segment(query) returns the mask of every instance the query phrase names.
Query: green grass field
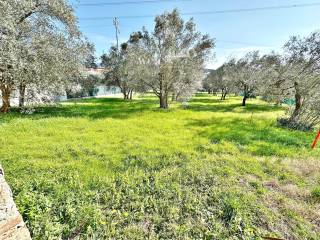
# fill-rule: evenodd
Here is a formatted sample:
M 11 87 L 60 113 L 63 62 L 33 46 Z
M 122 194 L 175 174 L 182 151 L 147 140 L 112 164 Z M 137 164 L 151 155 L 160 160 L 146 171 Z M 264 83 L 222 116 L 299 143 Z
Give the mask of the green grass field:
M 89 99 L 76 102 L 67 102 L 57 106 L 38 108 L 33 115 L 23 115 L 14 112 L 0 116 L 0 151 L 1 161 L 6 173 L 6 178 L 13 190 L 15 200 L 35 239 L 260 239 L 265 236 L 280 237 L 286 239 L 320 239 L 320 148 L 313 151 L 309 148 L 316 134 L 289 130 L 276 126 L 276 119 L 284 114 L 284 109 L 270 105 L 260 100 L 250 99 L 247 107 L 240 107 L 241 99 L 234 97 L 222 102 L 216 97 L 198 94 L 185 110 L 180 104 L 172 104 L 170 110 L 159 110 L 157 99 L 150 97 L 139 98 L 131 102 L 125 102 L 120 99 Z

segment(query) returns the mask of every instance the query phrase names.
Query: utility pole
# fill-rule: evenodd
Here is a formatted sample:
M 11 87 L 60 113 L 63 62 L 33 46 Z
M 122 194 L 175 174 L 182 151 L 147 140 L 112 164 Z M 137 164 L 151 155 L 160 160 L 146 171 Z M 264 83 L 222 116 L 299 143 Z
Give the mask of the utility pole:
M 117 49 L 118 53 L 120 52 L 119 45 L 119 36 L 118 36 L 120 33 L 119 26 L 119 22 L 117 17 L 116 16 L 113 20 L 113 24 L 115 28 L 116 34 Z

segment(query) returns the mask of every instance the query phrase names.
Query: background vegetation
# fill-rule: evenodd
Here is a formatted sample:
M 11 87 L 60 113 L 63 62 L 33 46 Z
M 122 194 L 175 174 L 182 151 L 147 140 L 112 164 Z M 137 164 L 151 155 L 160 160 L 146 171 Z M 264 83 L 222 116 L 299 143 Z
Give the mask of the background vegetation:
M 199 95 L 186 106 L 174 103 L 169 111 L 157 109 L 158 102 L 156 98 L 145 96 L 131 102 L 115 99 L 88 99 L 54 106 L 37 108 L 33 115 L 22 114 L 14 111 L 0 117 L 0 144 L 1 162 L 6 170 L 6 177 L 13 190 L 15 200 L 35 239 L 140 239 L 144 238 L 157 239 L 259 239 L 263 236 L 276 236 L 288 239 L 319 239 L 320 175 L 320 149 L 310 150 L 315 133 L 289 130 L 277 126 L 276 120 L 286 109 L 268 104 L 258 99 L 249 100 L 246 107 L 240 106 L 241 97 L 230 97 L 223 101 L 218 97 Z

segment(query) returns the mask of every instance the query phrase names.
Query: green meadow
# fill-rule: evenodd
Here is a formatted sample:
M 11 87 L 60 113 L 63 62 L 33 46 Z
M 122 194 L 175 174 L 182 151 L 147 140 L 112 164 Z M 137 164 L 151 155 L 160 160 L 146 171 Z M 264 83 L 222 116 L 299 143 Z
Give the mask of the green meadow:
M 200 93 L 186 107 L 174 102 L 169 110 L 159 110 L 157 99 L 147 96 L 138 97 L 131 102 L 120 99 L 103 98 L 64 102 L 58 105 L 37 108 L 34 114 L 21 114 L 14 110 L 9 114 L 0 116 L 0 159 L 6 174 L 6 179 L 12 188 L 15 201 L 32 234 L 33 239 L 261 239 L 268 236 L 286 239 L 320 239 L 320 147 L 312 151 L 310 146 L 317 132 L 303 132 L 277 127 L 276 119 L 285 114 L 285 108 L 268 104 L 258 99 L 249 99 L 247 107 L 241 107 L 241 97 L 229 97 L 225 102 L 216 97 Z

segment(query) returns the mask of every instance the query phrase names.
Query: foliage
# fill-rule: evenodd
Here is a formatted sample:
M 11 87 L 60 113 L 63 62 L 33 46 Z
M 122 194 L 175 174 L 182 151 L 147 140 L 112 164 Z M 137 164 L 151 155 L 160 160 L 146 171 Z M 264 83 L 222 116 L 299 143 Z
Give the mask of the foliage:
M 214 46 L 214 41 L 207 36 L 196 31 L 196 27 L 192 18 L 185 23 L 176 9 L 172 12 L 167 12 L 155 18 L 155 26 L 153 32 L 149 32 L 145 29 L 140 32 L 136 32 L 132 34 L 129 42 L 132 46 L 132 50 L 136 53 L 129 66 L 130 70 L 134 69 L 138 71 L 140 84 L 151 90 L 159 99 L 161 108 L 168 108 L 168 98 L 170 94 L 174 95 L 174 99 L 188 100 L 200 86 L 202 75 L 204 62 L 209 55 L 211 50 Z
M 263 236 L 272 236 L 287 239 L 319 239 L 319 227 L 314 220 L 318 218 L 318 204 L 310 199 L 318 187 L 320 150 L 309 151 L 314 134 L 280 128 L 275 124 L 277 116 L 284 113 L 283 108 L 268 104 L 258 99 L 251 100 L 245 108 L 238 105 L 240 98 L 230 97 L 222 103 L 217 97 L 201 95 L 191 100 L 188 109 L 183 109 L 180 104 L 172 103 L 170 111 L 161 111 L 157 109 L 158 100 L 147 95 L 128 103 L 119 99 L 86 99 L 74 102 L 65 102 L 60 105 L 36 108 L 33 115 L 22 115 L 13 109 L 11 113 L 0 118 L 0 144 L 7 146 L 0 149 L 1 162 L 7 174 L 7 180 L 12 187 L 15 200 L 35 239 L 160 239 L 259 239 Z
M 293 37 L 284 45 L 284 54 L 277 54 L 274 52 L 260 57 L 259 52 L 251 52 L 239 59 L 231 59 L 218 69 L 211 72 L 203 83 L 204 88 L 213 92 L 219 89 L 222 93 L 222 101 L 229 91 L 242 94 L 243 96 L 243 106 L 245 106 L 247 98 L 260 95 L 267 101 L 280 104 L 288 100 L 294 100 L 295 104 L 294 108 L 290 106 L 288 109 L 289 118 L 280 118 L 278 122 L 282 126 L 302 130 L 311 130 L 320 123 L 320 48 L 320 32 L 318 31 L 305 38 Z
M 98 86 L 101 81 L 100 77 L 99 77 L 95 75 L 90 74 L 87 76 L 82 76 L 78 78 L 71 84 L 67 88 L 66 92 L 67 94 L 67 98 L 72 98 L 91 97 L 96 96 L 97 92 L 99 91 Z
M 98 90 L 97 86 L 101 81 L 99 77 L 94 75 L 90 75 L 88 76 L 87 76 L 81 85 L 83 89 L 84 89 L 88 96 L 95 96 L 97 94 Z
M 44 0 L 35 0 L 17 1 L 5 0 L 0 2 L 0 79 L 0 88 L 2 95 L 3 105 L 1 109 L 2 112 L 8 112 L 10 105 L 10 98 L 13 91 L 19 91 L 20 99 L 20 106 L 23 106 L 26 92 L 26 88 L 30 88 L 32 92 L 40 92 L 44 91 L 49 92 L 53 89 L 60 92 L 64 90 L 64 85 L 67 80 L 80 74 L 81 67 L 89 51 L 88 45 L 86 41 L 78 30 L 75 16 L 73 10 L 67 1 L 63 0 L 52 1 Z
M 106 69 L 105 77 L 106 85 L 110 87 L 115 86 L 119 87 L 125 99 L 132 99 L 133 91 L 138 91 L 142 92 L 143 90 L 139 89 L 136 80 L 139 76 L 135 74 L 137 70 L 135 66 L 136 62 L 135 53 L 132 47 L 130 49 L 128 43 L 124 43 L 121 45 L 121 49 L 117 49 L 117 47 L 113 46 L 110 49 L 109 53 L 102 55 L 101 60 L 102 60 L 102 64 Z
M 285 52 L 283 56 L 275 55 L 268 56 L 268 58 L 274 60 L 266 66 L 273 71 L 271 81 L 271 87 L 274 91 L 274 95 L 282 100 L 285 98 L 295 98 L 295 108 L 290 110 L 290 117 L 287 125 L 293 128 L 300 128 L 311 129 L 320 123 L 320 102 L 319 98 L 320 86 L 320 76 L 319 72 L 320 68 L 320 32 L 315 32 L 303 39 L 296 37 L 292 37 L 289 42 L 285 46 Z
M 226 63 L 217 69 L 210 72 L 206 79 L 204 81 L 204 87 L 211 92 L 215 92 L 220 91 L 221 93 L 221 100 L 226 100 L 226 97 L 228 93 L 236 92 L 235 91 L 235 80 L 228 75 L 226 71 L 231 71 L 233 70 L 229 69 L 229 65 L 233 63 L 231 61 L 230 63 Z
M 98 68 L 98 64 L 96 62 L 96 58 L 93 54 L 94 50 L 94 48 L 95 47 L 91 46 L 91 51 L 92 53 L 87 56 L 85 63 L 84 63 L 86 68 L 91 68 L 96 69 Z
M 233 59 L 228 62 L 225 67 L 226 74 L 228 79 L 231 79 L 231 82 L 227 85 L 232 86 L 233 83 L 237 91 L 244 95 L 243 96 L 242 106 L 246 106 L 246 100 L 249 98 L 254 96 L 259 93 L 259 86 L 261 86 L 261 80 L 263 79 L 264 73 L 261 69 L 260 58 L 258 50 L 253 52 L 249 52 L 242 58 L 238 60 Z

